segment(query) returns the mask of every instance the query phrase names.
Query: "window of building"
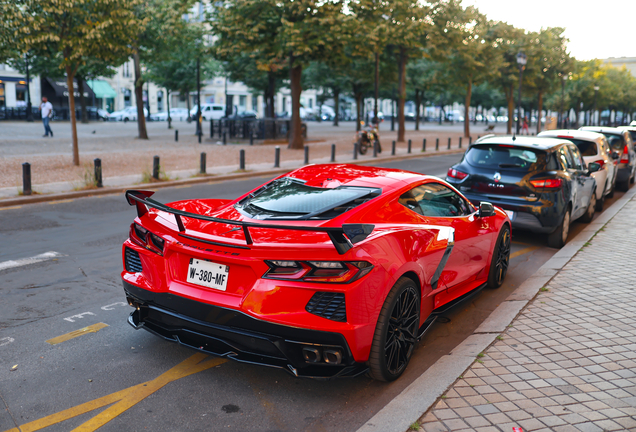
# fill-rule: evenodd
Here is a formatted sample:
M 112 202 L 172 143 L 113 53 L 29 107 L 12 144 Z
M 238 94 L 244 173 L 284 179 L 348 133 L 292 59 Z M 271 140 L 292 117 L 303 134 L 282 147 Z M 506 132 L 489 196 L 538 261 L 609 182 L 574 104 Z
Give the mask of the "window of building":
M 132 106 L 131 97 L 131 90 L 127 89 L 124 89 L 124 105 L 125 107 L 129 107 Z
M 27 101 L 26 100 L 26 96 L 27 88 L 26 84 L 16 84 L 16 106 L 19 107 L 26 106 Z
M 157 92 L 157 108 L 159 112 L 163 111 L 163 90 L 162 92 L 161 90 Z
M 247 104 L 247 96 L 245 95 L 240 95 L 239 100 L 239 106 L 244 109 L 246 108 Z
M 131 71 L 130 62 L 126 62 L 123 66 L 123 72 L 122 70 L 123 77 L 130 78 L 131 76 Z
M 5 93 L 5 87 L 4 83 L 0 83 L 0 108 L 4 108 L 6 106 Z
M 252 95 L 252 111 L 258 111 L 258 96 L 256 95 Z

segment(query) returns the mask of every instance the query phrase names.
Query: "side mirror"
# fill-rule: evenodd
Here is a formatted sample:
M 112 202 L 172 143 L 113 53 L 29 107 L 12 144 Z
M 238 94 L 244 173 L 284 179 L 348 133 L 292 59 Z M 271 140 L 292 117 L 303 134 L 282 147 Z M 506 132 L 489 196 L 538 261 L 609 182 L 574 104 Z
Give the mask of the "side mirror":
M 496 213 L 494 207 L 491 203 L 487 202 L 480 202 L 479 207 L 479 215 L 478 215 L 480 218 L 485 217 L 494 216 Z
M 588 165 L 588 173 L 593 173 L 599 171 L 601 167 L 600 164 L 599 164 L 595 162 L 590 162 Z
M 618 160 L 620 157 L 620 155 L 618 151 L 613 151 L 611 154 L 611 158 L 614 160 Z

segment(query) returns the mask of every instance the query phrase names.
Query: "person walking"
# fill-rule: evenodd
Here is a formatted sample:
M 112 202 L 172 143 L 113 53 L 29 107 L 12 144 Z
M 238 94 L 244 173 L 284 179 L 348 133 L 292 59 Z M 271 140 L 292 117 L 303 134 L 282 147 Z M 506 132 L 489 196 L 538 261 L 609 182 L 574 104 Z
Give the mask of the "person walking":
M 52 116 L 53 111 L 53 107 L 46 97 L 42 97 L 42 104 L 40 105 L 40 109 L 43 123 L 45 131 L 43 137 L 47 137 L 50 132 L 50 136 L 53 137 L 53 132 L 49 125 L 50 119 Z
M 523 133 L 525 132 L 526 135 L 529 135 L 529 130 L 527 118 L 528 117 L 524 117 L 523 121 L 522 132 Z

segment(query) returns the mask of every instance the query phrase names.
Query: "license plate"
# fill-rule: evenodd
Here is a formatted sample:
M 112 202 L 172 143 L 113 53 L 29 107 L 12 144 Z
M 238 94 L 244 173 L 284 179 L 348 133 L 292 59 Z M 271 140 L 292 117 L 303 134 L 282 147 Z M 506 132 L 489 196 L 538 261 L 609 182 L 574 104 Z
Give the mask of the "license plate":
M 504 211 L 512 222 L 513 218 L 514 219 L 515 212 L 514 211 L 504 210 Z
M 229 266 L 202 260 L 191 258 L 187 275 L 187 282 L 223 291 L 226 291 L 229 272 Z

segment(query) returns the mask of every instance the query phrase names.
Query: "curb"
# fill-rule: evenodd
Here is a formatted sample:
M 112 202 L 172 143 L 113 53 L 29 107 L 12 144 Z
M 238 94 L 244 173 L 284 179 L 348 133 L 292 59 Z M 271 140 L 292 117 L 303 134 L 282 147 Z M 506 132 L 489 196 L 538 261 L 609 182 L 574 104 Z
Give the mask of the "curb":
M 474 332 L 448 354 L 443 356 L 431 366 L 418 378 L 357 430 L 357 432 L 406 432 L 411 424 L 419 419 L 456 381 L 474 362 L 477 355 L 493 343 L 496 339 L 538 293 L 540 289 L 552 279 L 604 225 L 606 225 L 636 194 L 636 187 L 632 187 L 629 191 L 608 208 L 552 257 L 531 277 L 524 282 L 499 305 Z
M 258 171 L 247 171 L 242 173 L 221 175 L 216 176 L 212 174 L 207 176 L 163 182 L 140 184 L 134 184 L 126 186 L 114 187 L 108 187 L 96 189 L 28 196 L 4 199 L 0 200 L 0 208 L 62 200 L 122 193 L 126 190 L 131 189 L 155 189 L 179 186 L 226 181 L 241 180 L 258 176 L 275 176 L 289 172 L 297 168 L 277 168 L 277 169 Z M 364 160 L 347 160 L 334 163 L 344 163 L 360 165 L 365 165 L 374 163 L 387 161 L 394 162 L 404 160 L 438 156 L 464 153 L 466 149 L 454 149 L 454 150 L 439 152 L 422 152 L 398 156 L 381 157 Z

